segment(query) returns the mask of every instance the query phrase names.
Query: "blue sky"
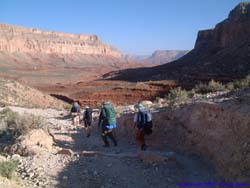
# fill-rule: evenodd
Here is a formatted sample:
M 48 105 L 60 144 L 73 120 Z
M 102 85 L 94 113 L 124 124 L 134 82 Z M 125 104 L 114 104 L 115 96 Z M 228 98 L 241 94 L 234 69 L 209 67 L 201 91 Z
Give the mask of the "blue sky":
M 229 11 L 235 7 L 241 1 L 237 0 L 0 0 L 0 22 L 27 27 L 71 33 L 77 33 L 96 34 L 106 43 L 110 44 L 116 47 L 124 53 L 137 54 L 141 55 L 146 54 L 150 54 L 155 50 L 168 50 L 175 49 L 179 50 L 192 49 L 194 45 L 198 30 L 213 28 L 219 22 L 225 19 L 228 15 Z

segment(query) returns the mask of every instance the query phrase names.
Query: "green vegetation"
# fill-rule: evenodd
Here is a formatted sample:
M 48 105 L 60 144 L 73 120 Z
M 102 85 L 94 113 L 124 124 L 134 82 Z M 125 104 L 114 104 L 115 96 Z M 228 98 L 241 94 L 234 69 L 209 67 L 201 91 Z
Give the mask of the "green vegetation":
M 191 98 L 195 97 L 195 101 L 197 98 L 205 100 L 211 100 L 216 103 L 216 98 L 211 97 L 211 99 L 208 99 L 207 95 L 203 95 L 205 94 L 213 92 L 223 91 L 227 92 L 237 90 L 235 89 L 240 89 L 248 87 L 250 87 L 250 74 L 243 79 L 237 80 L 230 82 L 224 85 L 218 81 L 212 80 L 206 84 L 207 83 L 201 83 L 197 85 L 191 90 L 187 91 L 183 89 L 180 87 L 175 88 L 170 90 L 167 96 L 165 96 L 165 100 L 167 104 L 171 107 L 175 106 L 175 107 L 186 103 Z M 249 104 L 250 102 L 250 95 L 245 95 L 247 96 L 240 96 L 236 99 L 240 102 L 244 101 L 242 102 Z M 161 98 L 157 97 L 156 96 L 154 103 L 160 103 Z
M 171 89 L 169 93 L 166 98 L 169 100 L 169 105 L 172 106 L 176 105 L 177 104 L 182 104 L 186 103 L 189 96 L 189 93 L 185 90 L 184 90 L 180 87 L 178 87 L 174 89 Z
M 70 112 L 71 108 L 71 105 L 67 103 L 68 104 L 64 104 L 64 109 L 68 112 Z
M 0 175 L 3 177 L 7 177 L 5 178 L 11 179 L 13 175 L 13 174 L 16 169 L 18 165 L 18 162 L 13 160 L 9 161 L 6 161 L 0 162 Z
M 6 138 L 3 140 L 8 141 L 13 141 L 21 135 L 24 135 L 30 131 L 30 130 L 35 129 L 43 128 L 45 125 L 45 121 L 43 117 L 39 116 L 34 116 L 36 115 L 26 113 L 22 115 L 17 114 L 19 113 L 14 112 L 9 108 L 4 108 L 0 113 L 0 138 Z
M 233 84 L 235 89 L 245 88 L 246 87 L 250 87 L 250 75 L 247 76 L 243 79 L 234 81 Z
M 215 80 L 211 80 L 208 84 L 201 83 L 195 86 L 195 92 L 200 93 L 206 93 L 219 91 L 223 91 L 225 90 L 225 86 L 222 83 L 214 81 Z
M 195 86 L 195 92 L 204 94 L 205 93 L 220 91 L 223 91 L 227 89 L 227 90 L 232 91 L 236 89 L 241 89 L 246 87 L 250 87 L 250 75 L 249 75 L 244 78 L 245 79 L 236 80 L 232 82 L 230 82 L 225 85 L 222 84 L 222 83 L 212 80 L 207 84 L 201 83 Z

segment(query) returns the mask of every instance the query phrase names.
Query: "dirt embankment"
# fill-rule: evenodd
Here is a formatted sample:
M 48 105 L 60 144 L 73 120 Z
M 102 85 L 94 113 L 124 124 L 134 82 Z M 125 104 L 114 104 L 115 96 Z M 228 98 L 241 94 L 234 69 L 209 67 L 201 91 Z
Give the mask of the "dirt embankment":
M 250 162 L 249 158 L 250 152 L 250 140 L 249 136 L 250 128 L 250 106 L 249 95 L 246 95 L 243 99 L 233 100 L 218 104 L 212 103 L 197 103 L 191 104 L 179 109 L 173 110 L 166 110 L 162 112 L 154 113 L 154 134 L 148 137 L 148 144 L 156 148 L 163 149 L 167 147 L 175 150 L 193 152 L 201 155 L 208 160 L 212 161 L 221 175 L 225 177 L 227 181 L 247 182 L 249 180 L 250 168 Z M 120 134 L 125 137 L 131 133 L 133 116 L 130 115 L 119 118 L 119 124 L 124 126 L 120 129 Z
M 37 107 L 44 108 L 50 108 L 63 109 L 66 104 L 42 92 L 30 87 L 26 85 L 20 84 L 20 83 L 13 80 L 9 80 L 2 78 L 0 78 L 0 103 L 2 106 L 7 105 L 19 106 L 31 108 Z

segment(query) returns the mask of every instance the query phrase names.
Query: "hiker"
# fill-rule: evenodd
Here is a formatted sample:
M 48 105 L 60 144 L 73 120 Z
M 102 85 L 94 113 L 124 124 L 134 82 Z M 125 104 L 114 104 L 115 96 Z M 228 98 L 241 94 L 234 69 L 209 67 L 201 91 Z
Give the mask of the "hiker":
M 137 109 L 137 111 L 134 117 L 134 121 L 136 130 L 136 139 L 138 143 L 141 147 L 141 150 L 146 150 L 147 146 L 145 142 L 145 135 L 148 135 L 152 133 L 152 116 L 148 109 L 146 109 L 141 103 L 137 103 L 139 104 L 135 105 L 135 109 Z
M 80 111 L 81 111 L 79 103 L 76 101 L 74 101 L 72 105 L 71 112 L 71 116 L 73 124 L 74 125 L 79 125 L 80 119 Z
M 85 128 L 86 133 L 87 135 L 85 136 L 89 137 L 91 133 L 92 125 L 91 127 L 92 123 L 92 111 L 93 111 L 91 107 L 90 109 L 87 105 L 85 108 L 85 110 L 83 114 L 83 120 Z
M 99 118 L 98 127 L 100 128 L 101 125 L 102 133 L 102 138 L 104 142 L 104 147 L 109 147 L 109 143 L 107 137 L 109 137 L 112 141 L 115 147 L 116 145 L 117 147 L 117 142 L 113 134 L 113 129 L 116 128 L 116 113 L 114 108 L 111 104 L 110 102 L 106 101 L 107 102 L 103 102 L 103 103 L 100 114 Z

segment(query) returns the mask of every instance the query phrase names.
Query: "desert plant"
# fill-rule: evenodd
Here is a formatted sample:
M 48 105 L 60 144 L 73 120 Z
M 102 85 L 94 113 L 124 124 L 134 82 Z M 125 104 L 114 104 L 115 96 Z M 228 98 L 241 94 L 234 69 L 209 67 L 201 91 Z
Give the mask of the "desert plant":
M 15 123 L 15 121 L 18 115 L 18 113 L 12 111 L 10 108 L 7 107 L 5 108 L 1 111 L 0 112 L 0 119 L 5 121 L 6 122 L 8 126 Z
M 235 88 L 234 83 L 230 82 L 228 84 L 227 82 L 226 88 L 230 91 L 234 90 Z
M 27 133 L 31 130 L 36 129 L 43 128 L 45 124 L 45 122 L 44 118 L 40 116 L 36 116 L 32 114 L 31 114 L 26 113 L 21 116 L 18 116 L 16 120 L 16 124 L 14 124 L 14 129 L 17 135 L 23 135 Z
M 18 165 L 18 162 L 13 160 L 9 160 L 11 161 L 6 161 L 0 162 L 0 175 L 3 177 L 7 177 L 5 178 L 11 179 L 13 175 L 13 174 L 16 169 Z
M 207 93 L 212 92 L 221 91 L 225 90 L 225 86 L 221 83 L 214 80 L 212 80 L 207 84 L 201 83 L 195 86 L 195 91 L 199 93 Z
M 239 88 L 249 87 L 250 85 L 250 75 L 247 75 L 244 79 L 236 80 L 233 82 L 235 88 L 241 89 Z
M 193 89 L 188 91 L 188 97 L 191 98 L 195 96 L 196 92 L 196 91 L 193 87 Z
M 71 105 L 70 104 L 66 104 L 63 106 L 66 111 L 69 112 L 70 112 L 71 108 Z
M 188 92 L 186 90 L 182 90 L 182 88 L 180 87 L 176 87 L 178 88 L 173 89 L 172 88 L 167 96 L 168 101 L 169 99 L 169 105 L 172 106 L 176 104 L 182 104 L 186 102 L 188 98 Z
M 221 91 L 225 90 L 225 87 L 222 83 L 212 80 L 208 83 L 208 86 L 211 90 L 212 92 Z
M 43 128 L 45 126 L 45 122 L 44 118 L 40 116 L 36 116 L 32 114 L 25 113 L 22 115 L 17 114 L 19 113 L 14 112 L 9 108 L 4 108 L 0 113 L 0 136 L 7 135 L 11 135 L 8 137 L 10 141 L 13 141 L 21 135 L 23 135 L 29 132 L 30 130 L 35 129 Z

